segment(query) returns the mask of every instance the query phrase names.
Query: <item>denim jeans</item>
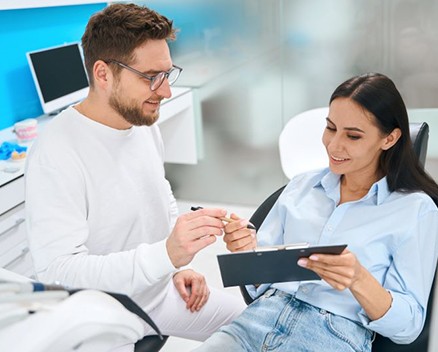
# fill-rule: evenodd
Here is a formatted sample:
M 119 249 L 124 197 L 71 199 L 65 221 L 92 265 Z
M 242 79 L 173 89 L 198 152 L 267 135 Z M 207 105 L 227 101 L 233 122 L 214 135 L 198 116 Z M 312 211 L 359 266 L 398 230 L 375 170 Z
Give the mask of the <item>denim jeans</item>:
M 357 323 L 313 306 L 299 300 L 293 296 L 277 289 L 269 289 L 265 294 L 255 301 L 235 320 L 230 324 L 222 327 L 194 351 L 199 352 L 235 352 L 246 351 L 250 352 L 261 351 L 295 352 L 306 351 L 331 351 L 340 352 L 344 351 L 367 352 L 371 351 L 372 332 Z

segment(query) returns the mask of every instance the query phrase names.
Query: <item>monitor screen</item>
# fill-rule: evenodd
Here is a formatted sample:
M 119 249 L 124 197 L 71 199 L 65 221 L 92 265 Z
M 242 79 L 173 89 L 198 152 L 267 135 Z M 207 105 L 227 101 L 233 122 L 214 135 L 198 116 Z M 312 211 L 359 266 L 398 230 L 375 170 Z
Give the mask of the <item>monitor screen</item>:
M 75 43 L 26 53 L 28 60 L 44 113 L 51 113 L 59 111 L 68 106 L 85 98 L 88 92 L 88 80 L 79 45 Z

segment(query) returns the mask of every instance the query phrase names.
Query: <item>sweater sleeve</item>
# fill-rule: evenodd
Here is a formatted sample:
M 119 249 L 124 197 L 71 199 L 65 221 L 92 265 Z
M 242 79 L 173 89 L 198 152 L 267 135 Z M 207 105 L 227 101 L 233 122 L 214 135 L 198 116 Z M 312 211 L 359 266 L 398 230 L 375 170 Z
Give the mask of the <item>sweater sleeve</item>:
M 168 191 L 170 215 L 170 221 L 171 227 L 172 229 L 175 225 L 177 218 L 179 214 L 179 211 L 176 200 L 174 196 L 170 185 L 168 181 L 166 180 L 167 185 L 168 187 Z
M 97 289 L 124 293 L 136 299 L 144 306 L 158 301 L 164 292 L 164 287 L 175 270 L 167 254 L 165 240 L 150 244 L 142 243 L 134 249 L 102 255 L 91 255 L 86 244 L 90 234 L 87 222 L 87 202 L 84 183 L 80 168 L 62 168 L 40 163 L 39 157 L 31 157 L 28 161 L 26 176 L 26 203 L 28 240 L 38 279 L 44 282 L 58 281 L 62 284 L 72 287 Z M 73 159 L 63 165 L 75 164 Z

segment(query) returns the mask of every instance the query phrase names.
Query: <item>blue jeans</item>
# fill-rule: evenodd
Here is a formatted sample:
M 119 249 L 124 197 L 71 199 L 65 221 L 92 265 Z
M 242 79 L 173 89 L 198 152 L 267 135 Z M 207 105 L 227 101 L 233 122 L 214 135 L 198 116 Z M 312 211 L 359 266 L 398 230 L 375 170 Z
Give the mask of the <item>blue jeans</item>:
M 231 351 L 235 352 L 246 351 L 250 352 L 261 351 L 295 352 L 304 351 L 334 351 L 338 352 L 345 351 L 367 352 L 371 351 L 372 332 L 357 323 L 308 304 L 297 299 L 293 296 L 277 289 L 269 289 L 265 294 L 255 301 L 235 320 L 230 324 L 222 327 L 194 351 L 199 352 L 226 352 Z

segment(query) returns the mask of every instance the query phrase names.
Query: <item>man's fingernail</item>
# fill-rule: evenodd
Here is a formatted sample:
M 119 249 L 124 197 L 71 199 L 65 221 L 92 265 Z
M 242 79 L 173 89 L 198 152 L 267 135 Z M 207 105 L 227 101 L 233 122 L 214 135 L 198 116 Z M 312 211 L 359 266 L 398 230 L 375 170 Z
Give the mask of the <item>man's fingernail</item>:
M 319 257 L 316 255 L 312 255 L 308 258 L 315 261 L 318 261 Z
M 240 226 L 243 226 L 241 227 L 246 226 L 248 225 L 248 220 L 244 219 L 240 220 Z

